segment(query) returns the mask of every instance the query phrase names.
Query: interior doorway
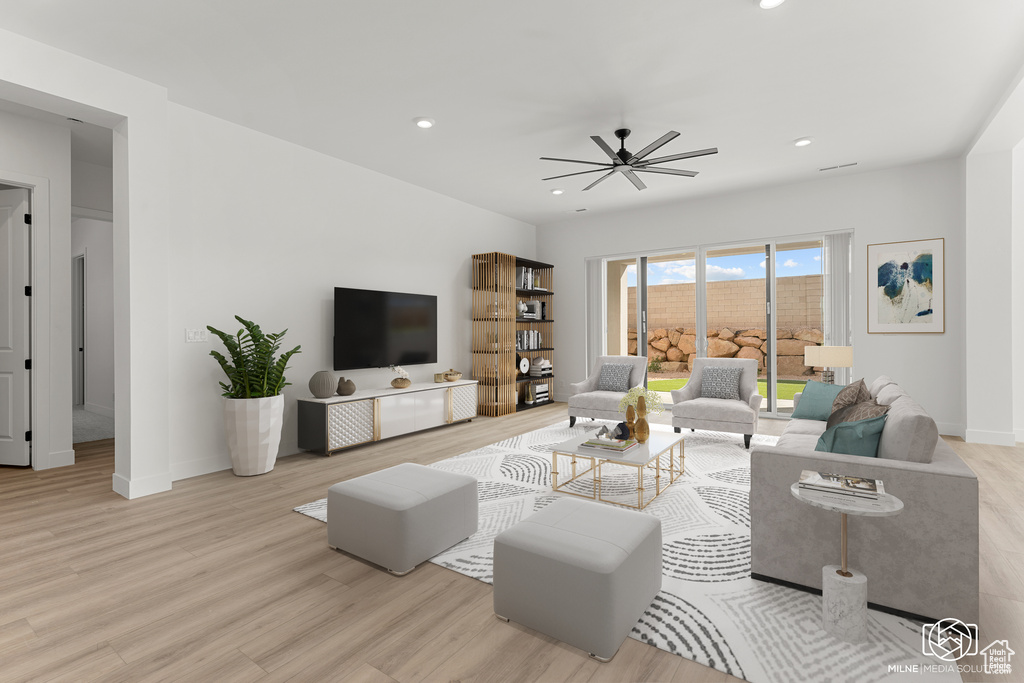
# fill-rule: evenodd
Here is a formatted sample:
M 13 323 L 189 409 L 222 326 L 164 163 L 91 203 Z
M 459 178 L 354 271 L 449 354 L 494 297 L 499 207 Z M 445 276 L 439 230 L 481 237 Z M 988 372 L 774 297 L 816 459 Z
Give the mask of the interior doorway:
M 31 400 L 31 271 L 30 267 L 31 245 L 30 228 L 31 198 L 29 189 L 0 185 L 0 267 L 7 277 L 0 278 L 0 465 L 15 466 L 31 466 L 31 431 L 32 427 Z
M 85 353 L 86 335 L 85 331 L 86 319 L 86 296 L 85 292 L 86 282 L 85 272 L 86 264 L 85 253 L 72 257 L 72 330 L 73 358 L 72 366 L 73 380 L 73 407 L 84 407 L 86 393 L 85 384 L 86 380 L 85 365 Z

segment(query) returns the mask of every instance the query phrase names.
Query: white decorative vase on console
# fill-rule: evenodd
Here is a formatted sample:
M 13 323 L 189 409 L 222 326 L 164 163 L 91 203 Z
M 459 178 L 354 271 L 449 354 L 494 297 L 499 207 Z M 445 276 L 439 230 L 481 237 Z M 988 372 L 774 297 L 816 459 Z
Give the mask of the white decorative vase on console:
M 241 399 L 224 398 L 225 429 L 234 473 L 239 476 L 251 476 L 267 473 L 274 468 L 282 434 L 284 399 L 283 394 L 263 398 Z

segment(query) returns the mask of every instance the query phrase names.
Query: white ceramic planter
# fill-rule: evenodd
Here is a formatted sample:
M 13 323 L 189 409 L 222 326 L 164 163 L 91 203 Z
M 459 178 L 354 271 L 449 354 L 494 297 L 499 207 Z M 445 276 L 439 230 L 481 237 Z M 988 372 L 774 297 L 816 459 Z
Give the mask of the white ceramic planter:
M 224 399 L 224 411 L 226 432 L 234 473 L 239 476 L 250 476 L 262 474 L 271 471 L 274 467 L 279 449 L 282 431 L 284 400 L 283 394 L 271 397 L 247 399 Z

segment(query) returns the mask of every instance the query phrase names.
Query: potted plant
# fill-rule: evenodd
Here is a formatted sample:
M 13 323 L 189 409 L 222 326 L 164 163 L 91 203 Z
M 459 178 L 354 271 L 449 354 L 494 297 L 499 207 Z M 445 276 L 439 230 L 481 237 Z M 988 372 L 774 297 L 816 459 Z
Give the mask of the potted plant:
M 256 323 L 234 316 L 244 326 L 233 336 L 207 325 L 208 330 L 220 338 L 230 355 L 230 360 L 216 350 L 211 350 L 210 355 L 216 359 L 227 376 L 229 383 L 219 382 L 223 390 L 225 425 L 234 474 L 240 476 L 250 476 L 266 473 L 273 469 L 279 449 L 283 419 L 284 398 L 281 393 L 284 387 L 289 385 L 284 376 L 288 362 L 293 355 L 300 352 L 300 345 L 276 357 L 286 331 L 266 335 Z

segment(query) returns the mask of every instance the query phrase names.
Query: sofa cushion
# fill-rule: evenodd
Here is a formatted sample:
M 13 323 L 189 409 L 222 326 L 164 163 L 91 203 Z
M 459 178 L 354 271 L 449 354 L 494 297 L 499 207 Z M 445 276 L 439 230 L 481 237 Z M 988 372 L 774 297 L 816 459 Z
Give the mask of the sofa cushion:
M 784 434 L 796 434 L 813 435 L 816 439 L 826 429 L 826 422 L 818 420 L 791 419 L 784 430 Z
M 875 399 L 876 403 L 887 406 L 891 405 L 899 398 L 907 394 L 897 384 L 893 383 L 885 386 L 878 393 Z
M 708 398 L 701 397 L 673 404 L 672 413 L 674 417 L 720 422 L 734 422 L 748 424 L 753 422 L 755 414 L 752 408 L 747 404 L 740 401 Z
M 829 418 L 826 425 L 827 430 L 841 423 L 848 422 L 854 422 L 884 415 L 888 412 L 890 406 L 884 405 L 879 405 L 874 400 L 869 400 L 847 406 L 833 412 Z
M 789 450 L 808 451 L 813 451 L 820 436 L 816 434 L 812 435 L 810 434 L 792 433 L 788 428 L 779 439 L 776 445 L 777 448 Z M 818 424 L 825 424 L 819 422 Z
M 883 458 L 923 463 L 931 462 L 934 451 L 939 437 L 936 422 L 910 396 L 902 395 L 891 404 L 887 417 L 886 424 L 879 443 L 878 457 Z
M 701 397 L 715 399 L 740 400 L 739 387 L 739 381 L 742 368 L 738 367 L 704 366 L 701 381 Z
M 593 391 L 575 395 L 570 397 L 568 403 L 569 407 L 590 410 L 609 411 L 619 413 L 619 404 L 622 398 L 622 394 L 618 392 L 600 391 Z
M 877 398 L 878 395 L 882 388 L 890 384 L 894 384 L 894 381 L 890 377 L 883 375 L 875 379 L 873 383 L 869 386 L 869 391 L 871 398 Z
M 869 457 L 877 457 L 879 442 L 886 419 L 886 415 L 851 422 L 842 422 L 825 430 L 815 445 L 815 450 L 833 453 L 839 453 Z
M 806 383 L 800 400 L 791 417 L 800 419 L 821 420 L 827 420 L 832 411 L 832 405 L 837 396 L 843 389 L 842 385 L 827 384 L 811 380 Z
M 606 363 L 602 365 L 597 387 L 597 391 L 616 392 L 626 393 L 630 388 L 629 382 L 632 366 L 627 364 Z
M 862 378 L 855 382 L 848 385 L 841 390 L 834 400 L 832 406 L 832 413 L 853 404 L 860 403 L 873 400 Z

